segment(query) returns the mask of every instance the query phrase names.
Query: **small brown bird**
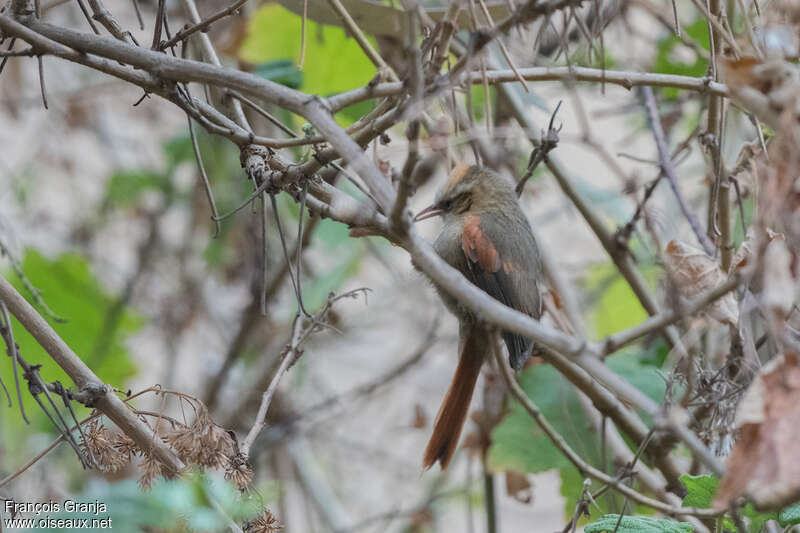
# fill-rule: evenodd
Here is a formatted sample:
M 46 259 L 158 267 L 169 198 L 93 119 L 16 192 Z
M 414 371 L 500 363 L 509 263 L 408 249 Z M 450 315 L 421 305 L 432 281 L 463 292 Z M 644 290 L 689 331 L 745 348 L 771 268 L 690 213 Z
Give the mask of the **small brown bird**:
M 512 183 L 491 170 L 477 166 L 461 165 L 453 171 L 449 180 L 437 196 L 435 203 L 418 214 L 415 221 L 442 215 L 444 226 L 434 244 L 436 252 L 474 284 L 502 303 L 538 319 L 541 315 L 542 303 L 538 285 L 541 275 L 539 250 L 528 221 L 521 209 Z M 460 322 L 460 359 L 453 378 L 436 418 L 432 435 L 424 453 L 423 466 L 429 469 L 438 459 L 442 468 L 446 468 L 455 451 L 484 358 L 491 350 L 489 336 L 472 311 L 437 286 L 444 303 Z M 503 337 L 508 349 L 510 365 L 518 370 L 531 352 L 532 342 L 516 333 L 504 332 Z

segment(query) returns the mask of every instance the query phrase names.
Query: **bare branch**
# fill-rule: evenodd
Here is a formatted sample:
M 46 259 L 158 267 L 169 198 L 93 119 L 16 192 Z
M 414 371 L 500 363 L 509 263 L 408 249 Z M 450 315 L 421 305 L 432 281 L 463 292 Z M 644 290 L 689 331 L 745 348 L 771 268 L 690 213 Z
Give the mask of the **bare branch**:
M 641 86 L 671 87 L 703 93 L 717 94 L 723 96 L 728 96 L 728 89 L 726 85 L 705 77 L 696 77 L 655 73 L 646 73 L 627 71 L 606 70 L 584 67 L 574 66 L 570 67 L 534 67 L 517 69 L 520 76 L 527 81 L 564 81 L 601 82 L 621 86 L 628 89 Z M 333 112 L 370 98 L 400 94 L 403 90 L 403 84 L 399 82 L 389 82 L 347 91 L 330 97 L 328 101 Z M 489 84 L 497 84 L 515 81 L 517 77 L 513 70 L 486 70 L 486 79 Z M 464 75 L 464 84 L 480 84 L 484 82 L 481 72 L 472 72 Z
M 186 26 L 177 32 L 173 37 L 162 44 L 159 48 L 163 50 L 170 48 L 183 41 L 198 31 L 205 32 L 209 29 L 211 25 L 225 17 L 235 14 L 248 0 L 238 0 L 229 6 L 218 11 L 199 22 Z

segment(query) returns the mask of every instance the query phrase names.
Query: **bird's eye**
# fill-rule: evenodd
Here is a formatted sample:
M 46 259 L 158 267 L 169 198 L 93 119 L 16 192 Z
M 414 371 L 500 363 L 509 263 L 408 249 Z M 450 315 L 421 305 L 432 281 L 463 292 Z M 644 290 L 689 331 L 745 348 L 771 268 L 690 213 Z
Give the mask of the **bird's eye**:
M 450 198 L 446 200 L 442 200 L 440 203 L 440 207 L 445 211 L 450 211 L 450 210 L 452 206 L 453 202 Z

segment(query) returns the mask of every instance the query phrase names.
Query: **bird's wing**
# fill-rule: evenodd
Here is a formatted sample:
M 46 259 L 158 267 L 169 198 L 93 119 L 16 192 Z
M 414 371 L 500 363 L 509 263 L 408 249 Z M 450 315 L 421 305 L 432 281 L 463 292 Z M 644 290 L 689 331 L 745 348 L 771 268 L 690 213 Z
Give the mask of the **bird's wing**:
M 541 315 L 540 305 L 541 300 L 536 282 L 539 267 L 532 233 L 529 242 L 516 242 L 520 246 L 528 246 L 530 257 L 526 256 L 525 250 L 504 249 L 501 243 L 506 241 L 500 239 L 497 234 L 502 228 L 492 229 L 481 223 L 481 218 L 476 215 L 467 218 L 462 228 L 462 248 L 467 258 L 472 282 L 493 297 L 508 306 L 537 318 Z M 531 341 L 515 333 L 504 332 L 503 336 L 508 348 L 511 365 L 517 370 L 529 354 Z M 515 234 L 527 236 L 528 228 L 516 228 Z M 537 264 L 525 264 L 526 257 L 529 263 L 532 259 Z

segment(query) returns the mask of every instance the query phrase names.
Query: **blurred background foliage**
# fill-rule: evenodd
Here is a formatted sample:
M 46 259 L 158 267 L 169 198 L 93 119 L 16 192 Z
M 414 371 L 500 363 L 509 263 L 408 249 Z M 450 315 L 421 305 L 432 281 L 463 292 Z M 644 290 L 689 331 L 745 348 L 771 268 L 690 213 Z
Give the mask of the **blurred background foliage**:
M 305 30 L 306 36 L 305 44 L 300 40 L 302 19 L 277 4 L 267 4 L 258 9 L 248 22 L 246 36 L 239 50 L 239 59 L 255 66 L 255 72 L 265 78 L 308 93 L 326 97 L 334 94 L 366 85 L 376 74 L 376 70 L 354 39 L 348 38 L 342 28 L 325 26 L 308 19 Z M 349 125 L 368 112 L 373 104 L 372 99 L 349 107 L 336 115 L 341 125 Z M 304 122 L 284 110 L 284 117 L 293 116 L 290 123 L 296 130 Z

